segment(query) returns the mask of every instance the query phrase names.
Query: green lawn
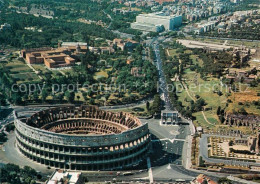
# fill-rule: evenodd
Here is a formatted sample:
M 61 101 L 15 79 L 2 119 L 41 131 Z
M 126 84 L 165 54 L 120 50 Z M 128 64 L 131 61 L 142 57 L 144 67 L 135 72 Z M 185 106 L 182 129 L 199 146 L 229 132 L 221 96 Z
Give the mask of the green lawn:
M 14 60 L 8 62 L 8 64 L 6 64 L 6 68 L 9 70 L 9 74 L 15 79 L 16 79 L 18 83 L 29 82 L 38 82 L 40 81 L 39 77 L 35 74 L 33 70 L 24 63 L 20 61 L 14 59 Z
M 193 122 L 196 127 L 200 126 L 204 128 L 208 127 L 213 128 L 213 125 L 207 123 L 204 118 L 201 112 L 195 112 L 197 113 L 193 113 L 193 116 L 197 117 L 196 118 L 195 122 L 194 120 Z
M 108 70 L 107 69 L 105 70 L 103 70 L 95 73 L 94 75 L 94 79 L 97 80 L 98 78 L 102 78 L 103 77 L 108 78 L 108 72 L 107 74 Z
M 44 73 L 49 71 L 45 65 L 41 64 L 33 64 L 32 67 L 37 71 L 42 71 Z
M 224 107 L 226 103 L 227 99 L 226 93 L 225 89 L 221 90 L 221 87 L 218 79 L 213 78 L 209 78 L 205 81 L 200 78 L 200 75 L 193 71 L 192 70 L 191 72 L 189 68 L 187 69 L 186 69 L 184 73 L 183 78 L 186 79 L 185 82 L 187 84 L 188 90 L 191 96 L 191 97 L 195 99 L 195 96 L 198 95 L 205 100 L 207 104 L 206 107 L 210 109 L 204 112 L 207 119 L 211 124 L 210 124 L 205 121 L 203 116 L 201 112 L 193 113 L 193 114 L 196 118 L 195 124 L 198 126 L 201 126 L 205 128 L 207 127 L 211 127 L 213 128 L 216 123 L 216 125 L 220 124 L 218 117 L 216 113 L 218 106 Z M 179 99 L 183 104 L 185 106 L 189 106 L 192 99 L 189 96 L 185 90 L 186 89 L 182 89 L 182 90 L 179 94 L 178 92 Z M 220 96 L 216 93 L 213 92 L 220 90 L 224 93 Z M 195 77 L 196 75 L 197 77 L 197 83 L 194 82 L 196 82 Z M 179 85 L 180 87 L 180 83 L 175 83 Z
M 171 57 L 172 56 L 173 58 L 174 55 L 178 55 L 176 52 L 177 49 L 170 49 L 168 50 Z
M 7 63 L 5 67 L 10 70 L 11 74 L 13 71 L 14 73 L 17 72 L 33 72 L 27 65 L 22 62 L 17 60 L 14 60 Z

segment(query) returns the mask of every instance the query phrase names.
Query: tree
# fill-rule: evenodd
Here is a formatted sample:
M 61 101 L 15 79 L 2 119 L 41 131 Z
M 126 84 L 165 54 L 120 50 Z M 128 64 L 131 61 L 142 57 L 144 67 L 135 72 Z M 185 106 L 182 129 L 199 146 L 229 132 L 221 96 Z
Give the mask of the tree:
M 66 91 L 65 94 L 65 96 L 68 102 L 73 103 L 75 98 L 75 92 Z
M 147 111 L 150 111 L 150 102 L 148 100 L 146 103 L 146 107 Z
M 47 97 L 48 97 L 48 93 L 47 89 L 43 89 L 42 94 L 42 101 L 45 102 Z
M 9 132 L 14 130 L 15 128 L 14 124 L 8 124 L 5 128 L 6 131 Z
M 233 140 L 229 141 L 229 146 L 233 146 L 234 144 Z
M 161 100 L 159 95 L 155 95 L 154 98 L 153 103 L 151 109 L 151 114 L 159 114 L 161 110 Z
M 21 104 L 22 100 L 21 95 L 21 93 L 17 92 L 19 93 L 12 93 L 11 98 L 12 102 L 17 105 L 20 104 Z
M 107 94 L 104 95 L 106 96 L 104 96 L 107 102 L 108 98 L 109 100 L 110 95 L 108 92 Z
M 231 180 L 228 179 L 228 178 L 222 177 L 224 178 L 220 178 L 218 181 L 219 184 L 232 184 Z
M 80 100 L 80 96 L 78 94 L 77 96 L 77 100 L 79 101 Z
M 33 98 L 35 102 L 37 102 L 39 98 L 39 95 L 37 91 L 35 91 L 33 95 Z
M 247 115 L 248 114 L 246 110 L 243 108 L 241 108 L 238 112 L 244 115 Z
M 220 115 L 221 108 L 222 107 L 218 106 L 217 111 L 217 115 Z
M 199 158 L 199 167 L 205 167 L 205 162 L 201 156 Z
M 89 102 L 90 102 L 91 105 L 94 105 L 95 103 L 95 101 L 92 97 Z
M 57 99 L 58 97 L 59 102 L 61 103 L 63 101 L 64 97 L 64 93 L 59 93 Z

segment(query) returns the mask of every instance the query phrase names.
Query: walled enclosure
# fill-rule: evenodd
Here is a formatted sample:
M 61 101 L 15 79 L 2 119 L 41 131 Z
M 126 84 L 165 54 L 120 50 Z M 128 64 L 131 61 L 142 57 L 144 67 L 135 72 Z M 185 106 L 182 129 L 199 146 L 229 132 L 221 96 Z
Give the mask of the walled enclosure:
M 40 111 L 24 121 L 17 118 L 17 114 L 15 112 L 16 141 L 17 147 L 20 152 L 32 160 L 45 165 L 57 168 L 75 170 L 114 170 L 127 168 L 139 164 L 145 158 L 149 148 L 150 142 L 150 136 L 148 128 L 148 124 L 142 124 L 139 119 L 129 114 L 121 112 L 115 113 L 101 110 L 94 106 L 62 106 Z

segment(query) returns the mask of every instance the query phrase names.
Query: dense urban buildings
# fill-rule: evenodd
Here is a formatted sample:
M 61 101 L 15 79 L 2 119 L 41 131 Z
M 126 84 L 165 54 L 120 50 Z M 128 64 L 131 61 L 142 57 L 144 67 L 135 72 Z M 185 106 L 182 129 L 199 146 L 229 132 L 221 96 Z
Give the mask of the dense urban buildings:
M 37 113 L 24 121 L 20 120 L 16 117 L 15 120 L 17 147 L 22 154 L 33 160 L 46 165 L 57 168 L 75 170 L 108 170 L 128 168 L 139 164 L 145 157 L 148 152 L 150 143 L 150 136 L 147 124 L 142 124 L 139 119 L 129 114 L 121 112 L 115 113 L 101 110 L 94 106 L 82 106 L 78 107 L 74 106 L 63 106 L 45 110 Z

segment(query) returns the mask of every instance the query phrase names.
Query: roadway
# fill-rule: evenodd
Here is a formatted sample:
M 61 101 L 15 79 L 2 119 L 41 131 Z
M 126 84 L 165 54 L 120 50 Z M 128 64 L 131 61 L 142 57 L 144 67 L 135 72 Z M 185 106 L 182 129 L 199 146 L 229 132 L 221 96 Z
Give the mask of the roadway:
M 165 103 L 165 106 L 166 110 L 173 110 L 173 108 L 170 101 L 168 91 L 168 89 L 165 76 L 163 70 L 163 66 L 162 61 L 160 56 L 159 43 L 158 39 L 154 39 L 156 40 L 153 40 L 152 45 L 155 55 L 156 62 L 156 66 L 158 71 L 159 79 L 159 92 L 163 99 Z M 164 37 L 160 37 L 163 38 L 164 40 Z

